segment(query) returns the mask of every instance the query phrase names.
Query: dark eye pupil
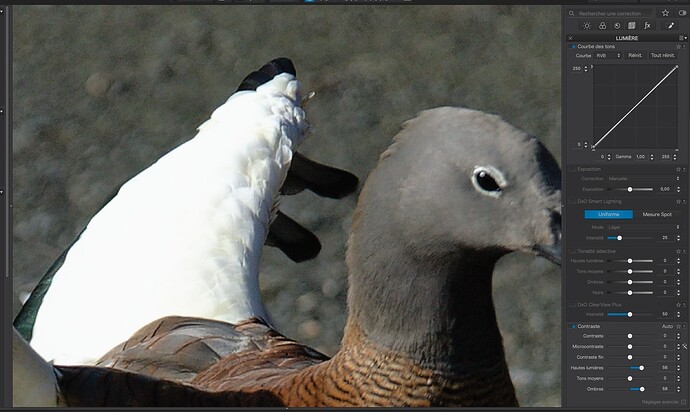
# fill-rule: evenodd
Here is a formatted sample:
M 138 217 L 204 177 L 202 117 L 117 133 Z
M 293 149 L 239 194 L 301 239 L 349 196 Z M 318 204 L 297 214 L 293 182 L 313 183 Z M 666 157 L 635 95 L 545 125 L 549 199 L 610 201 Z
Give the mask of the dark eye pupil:
M 476 176 L 476 179 L 479 186 L 484 190 L 492 192 L 500 191 L 501 189 L 497 183 L 489 174 L 484 171 L 480 171 Z

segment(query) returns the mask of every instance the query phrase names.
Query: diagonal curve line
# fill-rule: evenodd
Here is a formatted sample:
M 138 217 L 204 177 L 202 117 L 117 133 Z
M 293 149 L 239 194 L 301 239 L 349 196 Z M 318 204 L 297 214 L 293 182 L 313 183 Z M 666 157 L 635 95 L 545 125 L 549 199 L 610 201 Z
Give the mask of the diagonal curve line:
M 592 149 L 595 149 L 597 145 L 599 145 L 617 126 L 647 98 L 657 88 L 675 71 L 678 69 L 678 65 L 675 65 L 670 72 L 665 75 L 641 100 L 636 104 L 605 134 L 592 146 Z

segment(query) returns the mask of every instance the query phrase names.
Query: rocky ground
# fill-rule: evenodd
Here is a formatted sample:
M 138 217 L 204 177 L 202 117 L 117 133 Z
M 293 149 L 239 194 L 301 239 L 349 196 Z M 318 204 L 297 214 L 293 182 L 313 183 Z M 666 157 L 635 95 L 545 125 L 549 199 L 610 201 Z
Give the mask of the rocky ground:
M 315 159 L 353 171 L 364 180 L 402 122 L 423 109 L 443 105 L 461 105 L 496 113 L 542 140 L 555 154 L 560 152 L 560 98 L 559 7 L 442 7 L 310 6 L 109 7 L 14 7 L 13 73 L 14 245 L 15 312 L 20 308 L 19 296 L 29 290 L 117 186 L 196 133 L 195 128 L 230 94 L 245 75 L 274 57 L 291 57 L 306 88 L 317 93 L 307 110 L 313 129 L 313 135 L 301 150 Z M 337 350 L 345 318 L 346 276 L 344 261 L 345 243 L 356 196 L 340 201 L 320 199 L 308 192 L 282 202 L 284 211 L 319 235 L 324 247 L 319 258 L 297 265 L 270 247 L 264 254 L 261 280 L 266 302 L 282 332 L 330 354 Z M 496 306 L 511 369 L 521 403 L 527 406 L 554 406 L 560 403 L 560 279 L 558 269 L 543 259 L 514 254 L 501 260 L 494 279 Z

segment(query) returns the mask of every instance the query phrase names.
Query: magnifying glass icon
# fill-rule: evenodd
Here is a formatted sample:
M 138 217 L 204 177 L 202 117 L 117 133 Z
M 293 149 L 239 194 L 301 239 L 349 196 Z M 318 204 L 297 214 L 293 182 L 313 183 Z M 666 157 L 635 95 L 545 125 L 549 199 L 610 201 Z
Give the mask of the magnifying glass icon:
M 575 15 L 573 10 L 571 10 L 568 12 L 569 16 L 574 17 Z

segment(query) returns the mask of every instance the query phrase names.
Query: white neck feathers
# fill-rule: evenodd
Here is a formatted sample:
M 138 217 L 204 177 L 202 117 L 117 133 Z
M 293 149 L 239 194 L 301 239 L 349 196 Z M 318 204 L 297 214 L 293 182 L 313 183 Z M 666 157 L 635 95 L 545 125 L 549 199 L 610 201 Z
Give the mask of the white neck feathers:
M 259 293 L 258 272 L 261 250 L 269 228 L 272 207 L 287 173 L 293 152 L 303 139 L 308 127 L 300 103 L 300 84 L 291 74 L 283 73 L 252 91 L 236 92 L 202 124 L 196 137 L 176 148 L 122 186 L 119 194 L 93 218 L 80 238 L 70 250 L 62 267 L 57 274 L 38 314 L 31 345 L 43 356 L 58 363 L 79 363 L 92 362 L 150 321 L 169 315 L 197 316 L 233 322 L 256 316 L 268 319 Z

